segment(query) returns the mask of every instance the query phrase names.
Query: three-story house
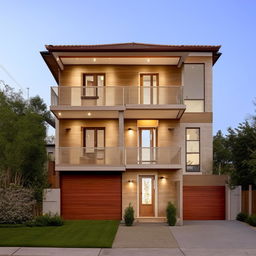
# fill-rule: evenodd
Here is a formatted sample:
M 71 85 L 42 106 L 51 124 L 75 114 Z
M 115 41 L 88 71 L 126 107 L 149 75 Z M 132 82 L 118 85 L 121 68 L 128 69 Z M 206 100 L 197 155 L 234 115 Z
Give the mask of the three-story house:
M 223 177 L 212 175 L 213 150 L 212 143 L 212 67 L 221 55 L 219 52 L 220 46 L 192 45 L 160 45 L 132 43 L 92 45 L 47 45 L 41 54 L 58 85 L 51 88 L 51 111 L 56 116 L 55 187 L 60 188 L 60 202 L 58 212 L 66 219 L 121 219 L 125 208 L 131 203 L 135 210 L 135 216 L 138 221 L 164 221 L 167 203 L 171 201 L 177 208 L 177 216 L 180 222 L 184 219 L 225 219 L 225 181 Z

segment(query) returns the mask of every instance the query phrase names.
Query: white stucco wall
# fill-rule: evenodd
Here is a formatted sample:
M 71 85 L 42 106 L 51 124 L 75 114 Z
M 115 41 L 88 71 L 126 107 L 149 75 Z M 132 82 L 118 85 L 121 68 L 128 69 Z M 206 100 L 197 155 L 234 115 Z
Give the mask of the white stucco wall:
M 60 189 L 56 188 L 57 189 L 44 189 L 43 194 L 43 214 L 49 213 L 52 214 L 56 214 L 60 215 L 61 214 L 60 209 L 61 209 L 60 202 Z

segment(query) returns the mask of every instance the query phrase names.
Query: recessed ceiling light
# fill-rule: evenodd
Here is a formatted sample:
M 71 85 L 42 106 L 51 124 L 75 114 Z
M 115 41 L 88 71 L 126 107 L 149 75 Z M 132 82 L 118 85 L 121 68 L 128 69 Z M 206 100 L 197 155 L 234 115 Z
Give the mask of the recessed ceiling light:
M 93 58 L 93 62 L 96 62 L 96 58 Z
M 91 113 L 89 112 L 86 114 L 89 116 L 91 116 Z
M 58 115 L 61 116 L 61 112 L 58 112 Z
M 147 59 L 148 64 L 150 61 L 150 59 Z

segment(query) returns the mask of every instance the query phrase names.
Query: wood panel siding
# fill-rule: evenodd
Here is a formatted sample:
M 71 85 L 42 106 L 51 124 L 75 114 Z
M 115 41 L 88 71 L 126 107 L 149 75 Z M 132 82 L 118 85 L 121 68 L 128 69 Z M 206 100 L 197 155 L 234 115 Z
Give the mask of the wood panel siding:
M 225 186 L 183 186 L 183 210 L 184 220 L 225 220 Z
M 110 174 L 112 173 L 104 174 L 100 173 L 94 174 L 61 174 L 61 198 L 62 204 L 61 210 L 63 218 L 68 220 L 83 219 L 88 219 L 117 220 L 121 219 L 121 174 Z
M 106 79 L 105 84 L 108 86 L 139 86 L 140 82 L 140 73 L 150 73 L 154 72 L 159 74 L 159 86 L 181 85 L 181 69 L 175 66 L 158 66 L 152 65 L 148 66 L 138 65 L 79 65 L 71 65 L 69 66 L 65 66 L 65 68 L 60 74 L 60 85 L 65 86 L 82 86 L 83 82 L 83 73 L 106 73 Z

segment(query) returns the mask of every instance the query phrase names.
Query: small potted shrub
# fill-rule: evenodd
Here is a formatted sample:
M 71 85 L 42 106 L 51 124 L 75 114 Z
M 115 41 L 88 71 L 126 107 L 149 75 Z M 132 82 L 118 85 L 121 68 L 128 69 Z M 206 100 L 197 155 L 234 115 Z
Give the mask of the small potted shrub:
M 241 212 L 237 214 L 236 220 L 243 222 L 246 222 L 248 218 L 248 214 L 246 213 Z
M 254 215 L 249 216 L 247 220 L 247 223 L 252 226 L 256 227 L 256 214 L 252 214 Z
M 124 217 L 125 225 L 128 226 L 132 226 L 134 221 L 134 209 L 131 204 L 130 202 L 129 205 L 125 210 Z
M 166 209 L 167 222 L 169 226 L 175 226 L 177 220 L 176 217 L 176 207 L 170 202 L 169 201 Z

